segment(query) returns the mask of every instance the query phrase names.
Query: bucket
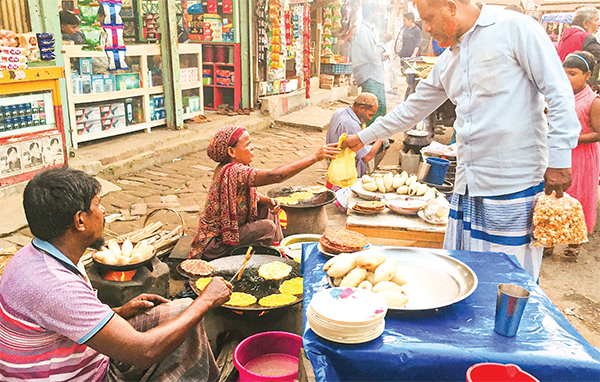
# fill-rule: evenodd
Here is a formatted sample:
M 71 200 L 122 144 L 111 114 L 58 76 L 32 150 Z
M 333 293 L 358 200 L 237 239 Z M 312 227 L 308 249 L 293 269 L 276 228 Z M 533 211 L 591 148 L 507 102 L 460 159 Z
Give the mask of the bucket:
M 445 159 L 433 157 L 427 157 L 426 161 L 431 166 L 425 180 L 428 183 L 436 185 L 443 185 L 445 178 L 450 162 Z
M 538 382 L 540 381 L 530 374 L 522 370 L 519 366 L 512 364 L 486 363 L 480 363 L 471 366 L 467 371 L 466 376 L 466 381 L 469 382 Z
M 302 337 L 292 333 L 277 331 L 256 334 L 247 338 L 238 344 L 235 349 L 233 355 L 234 364 L 239 373 L 239 382 L 280 381 L 292 382 L 297 379 L 298 371 L 298 363 L 301 347 L 302 349 Z

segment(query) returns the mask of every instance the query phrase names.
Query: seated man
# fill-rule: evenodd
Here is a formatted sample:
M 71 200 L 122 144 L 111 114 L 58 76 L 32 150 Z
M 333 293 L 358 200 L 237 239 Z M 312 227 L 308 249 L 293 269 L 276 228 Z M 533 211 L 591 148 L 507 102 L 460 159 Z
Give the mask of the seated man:
M 378 102 L 376 96 L 367 92 L 363 92 L 357 97 L 352 105 L 345 108 L 338 109 L 333 115 L 330 121 L 326 139 L 327 143 L 337 143 L 340 137 L 344 132 L 348 135 L 356 134 L 361 131 L 363 124 L 371 120 L 376 112 L 378 107 Z M 366 145 L 360 150 L 356 151 L 356 166 L 359 178 L 369 172 L 367 164 L 377 156 L 377 162 L 374 167 L 378 165 L 389 147 L 389 143 L 377 139 L 371 146 Z
M 26 186 L 23 197 L 23 204 L 30 229 L 35 237 L 32 242 L 17 252 L 4 271 L 0 286 L 0 380 L 104 381 L 137 380 L 202 381 L 218 379 L 218 371 L 202 323 L 203 316 L 210 308 L 219 306 L 228 300 L 231 294 L 231 285 L 216 276 L 196 300 L 183 299 L 170 302 L 159 295 L 142 294 L 121 307 L 112 309 L 97 298 L 80 260 L 87 247 L 98 248 L 103 245 L 104 208 L 100 203 L 100 183 L 83 172 L 66 168 L 56 168 L 38 173 Z
M 77 45 L 83 45 L 85 42 L 85 38 L 84 34 L 80 30 L 80 21 L 78 17 L 73 13 L 66 10 L 61 10 L 59 13 L 60 20 L 60 24 L 62 35 L 63 40 L 73 41 Z

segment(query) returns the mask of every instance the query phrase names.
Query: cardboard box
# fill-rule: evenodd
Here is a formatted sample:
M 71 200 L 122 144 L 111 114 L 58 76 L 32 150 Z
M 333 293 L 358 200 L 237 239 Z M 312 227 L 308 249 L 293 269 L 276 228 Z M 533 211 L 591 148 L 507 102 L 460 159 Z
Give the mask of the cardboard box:
M 98 133 L 102 131 L 102 126 L 101 121 L 97 120 L 98 121 L 92 121 L 77 123 L 77 131 L 78 135 L 80 135 Z
M 92 121 L 97 121 L 101 119 L 100 107 L 96 106 L 92 106 L 88 107 L 76 108 L 76 122 L 78 123 Z
M 94 94 L 103 93 L 105 92 L 105 86 L 104 79 L 103 75 L 99 74 L 97 75 L 92 75 L 92 91 Z
M 72 84 L 72 88 L 73 94 L 82 94 L 83 90 L 82 89 L 82 83 L 79 74 L 72 74 L 72 79 L 71 77 Z
M 129 73 L 125 74 L 116 74 L 116 86 L 117 90 L 125 90 L 141 88 L 140 87 L 139 73 Z
M 125 104 L 122 102 L 115 103 L 103 105 L 99 107 L 100 111 L 100 117 L 102 120 L 116 117 L 125 116 Z
M 89 74 L 90 76 L 93 72 L 92 67 L 92 59 L 90 58 L 80 58 L 79 61 L 79 74 L 84 75 Z
M 120 117 L 109 118 L 102 120 L 102 131 L 112 130 L 116 129 L 123 128 L 127 125 L 126 124 L 125 116 L 118 116 Z

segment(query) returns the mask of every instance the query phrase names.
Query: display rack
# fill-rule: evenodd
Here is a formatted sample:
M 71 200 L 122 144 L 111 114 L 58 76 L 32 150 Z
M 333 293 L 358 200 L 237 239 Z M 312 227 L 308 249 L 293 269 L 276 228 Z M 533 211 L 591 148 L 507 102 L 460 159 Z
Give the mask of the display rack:
M 208 110 L 216 110 L 223 104 L 228 104 L 234 109 L 240 108 L 241 96 L 241 48 L 239 43 L 215 43 L 203 42 L 204 48 L 215 49 L 227 49 L 226 57 L 219 59 L 217 54 L 212 55 L 213 59 L 202 63 L 203 75 L 204 81 L 203 85 L 204 93 L 204 108 Z M 232 85 L 223 84 L 222 79 L 218 78 L 218 71 L 229 71 L 232 75 Z M 210 59 L 208 55 L 204 55 L 205 60 Z M 204 74 L 205 70 L 209 70 L 210 74 Z M 219 63 L 214 61 L 220 60 Z M 205 79 L 210 78 L 210 80 Z
M 158 114 L 158 119 L 156 113 L 158 105 L 154 103 L 156 99 L 164 95 L 164 85 L 152 78 L 162 78 L 160 64 L 157 64 L 160 73 L 156 76 L 151 73 L 150 63 L 156 61 L 153 57 L 161 57 L 160 45 L 149 44 L 147 45 L 127 45 L 127 57 L 139 59 L 139 71 L 135 71 L 139 77 L 139 88 L 100 93 L 82 94 L 74 94 L 71 65 L 71 60 L 78 60 L 84 58 L 102 58 L 107 57 L 103 51 L 83 51 L 81 46 L 64 46 L 65 68 L 65 78 L 66 76 L 69 116 L 69 130 L 72 140 L 73 147 L 77 149 L 78 143 L 143 130 L 150 132 L 152 127 L 166 124 L 166 113 Z M 82 134 L 78 134 L 77 123 L 77 109 L 88 105 L 98 105 L 111 102 L 123 102 L 132 98 L 143 109 L 137 113 L 138 118 L 126 126 Z M 202 102 L 202 83 L 198 77 L 198 81 L 189 82 L 181 85 L 182 92 L 189 91 L 196 91 L 200 99 L 200 107 L 198 111 L 183 114 L 185 119 L 203 113 Z M 201 47 L 194 44 L 180 44 L 180 55 L 195 55 L 196 62 L 200 63 L 202 59 Z
M 192 118 L 200 114 L 204 114 L 204 95 L 202 79 L 202 48 L 199 44 L 190 43 L 186 44 L 179 44 L 180 68 L 182 75 L 181 80 L 185 69 L 196 69 L 197 76 L 194 81 L 191 79 L 187 82 L 181 82 L 182 98 L 184 99 L 183 110 L 183 120 Z M 197 96 L 199 101 L 197 110 L 193 110 L 184 100 L 190 96 L 193 97 Z
M 31 68 L 15 71 L 0 71 L 0 188 L 9 185 L 26 181 L 41 169 L 50 167 L 61 166 L 67 162 L 59 80 L 64 77 L 64 70 L 59 67 L 45 67 L 43 68 Z

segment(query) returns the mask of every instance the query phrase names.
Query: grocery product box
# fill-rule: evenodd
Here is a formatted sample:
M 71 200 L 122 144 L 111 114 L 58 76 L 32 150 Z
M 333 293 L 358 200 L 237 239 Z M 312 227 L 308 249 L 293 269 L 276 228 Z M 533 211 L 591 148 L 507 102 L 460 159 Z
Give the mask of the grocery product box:
M 100 118 L 103 120 L 121 116 L 125 116 L 125 104 L 122 102 L 115 103 L 103 105 L 99 106 L 100 112 Z
M 103 75 L 104 83 L 104 91 L 108 93 L 108 92 L 112 92 L 116 91 L 116 82 L 115 75 L 113 74 L 105 74 Z
M 109 118 L 104 119 L 101 121 L 102 127 L 102 131 L 112 130 L 116 129 L 123 128 L 126 126 L 126 121 L 125 116 L 117 116 L 119 117 Z
M 193 67 L 195 68 L 190 68 L 188 69 L 189 73 L 190 82 L 195 82 L 199 81 L 199 71 L 197 67 Z
M 152 102 L 153 102 L 155 108 L 158 109 L 164 108 L 165 104 L 165 99 L 164 95 L 159 95 L 161 96 L 155 96 L 152 98 Z
M 92 83 L 92 91 L 94 94 L 103 93 L 105 92 L 105 84 L 103 75 L 99 74 L 95 75 L 92 75 L 91 79 Z
M 72 88 L 73 94 L 82 94 L 83 90 L 82 89 L 82 85 L 81 80 L 79 74 L 72 74 L 71 77 L 72 84 Z
M 191 82 L 189 78 L 189 71 L 187 68 L 183 68 L 181 69 L 180 70 L 180 82 L 181 84 L 185 84 Z
M 97 121 L 101 119 L 100 107 L 96 106 L 91 106 L 87 107 L 76 108 L 76 123 L 92 121 Z
M 84 75 L 88 74 L 91 75 L 93 71 L 92 70 L 92 59 L 90 58 L 80 58 L 79 61 L 79 74 Z
M 140 87 L 139 73 L 128 73 L 124 74 L 116 74 L 116 86 L 117 90 L 125 90 L 141 88 Z
M 164 109 L 155 109 L 152 114 L 151 117 L 152 120 L 158 120 L 166 118 L 166 110 Z
M 188 97 L 183 98 L 183 104 L 187 106 L 186 113 L 195 112 L 200 111 L 200 98 L 197 96 L 192 96 Z
M 92 92 L 92 77 L 89 73 L 84 75 L 80 75 L 81 85 L 81 93 L 84 94 L 91 94 Z
M 94 133 L 98 133 L 102 131 L 102 126 L 101 121 L 97 120 L 98 121 L 92 121 L 77 123 L 77 129 L 78 135 L 90 134 Z

